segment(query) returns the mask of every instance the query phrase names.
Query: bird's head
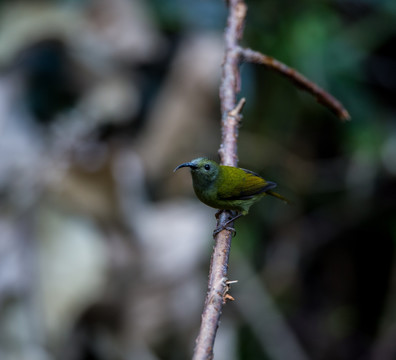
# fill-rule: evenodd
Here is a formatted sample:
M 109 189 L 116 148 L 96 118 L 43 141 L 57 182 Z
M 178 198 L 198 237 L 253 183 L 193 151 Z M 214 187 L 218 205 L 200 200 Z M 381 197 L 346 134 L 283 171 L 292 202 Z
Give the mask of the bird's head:
M 219 173 L 220 167 L 216 162 L 203 157 L 192 160 L 192 161 L 184 163 L 178 166 L 174 170 L 174 172 L 183 167 L 189 167 L 191 171 L 192 177 L 195 185 L 201 185 L 206 186 L 211 184 L 215 180 Z

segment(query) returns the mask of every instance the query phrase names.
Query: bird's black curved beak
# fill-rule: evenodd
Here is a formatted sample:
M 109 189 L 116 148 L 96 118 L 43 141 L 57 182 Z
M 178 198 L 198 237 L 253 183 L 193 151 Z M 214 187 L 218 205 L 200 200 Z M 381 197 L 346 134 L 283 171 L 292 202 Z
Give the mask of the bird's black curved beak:
M 191 162 L 187 162 L 182 164 L 181 164 L 174 169 L 173 172 L 175 172 L 179 169 L 183 167 L 190 167 L 192 169 L 196 169 L 197 167 L 198 166 Z

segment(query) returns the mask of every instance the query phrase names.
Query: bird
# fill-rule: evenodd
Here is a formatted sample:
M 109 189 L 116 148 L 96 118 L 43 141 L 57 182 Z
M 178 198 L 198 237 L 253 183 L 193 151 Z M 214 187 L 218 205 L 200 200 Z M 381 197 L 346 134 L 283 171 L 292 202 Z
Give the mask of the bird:
M 233 228 L 228 228 L 225 226 L 242 216 L 247 215 L 251 206 L 265 196 L 270 195 L 283 201 L 289 204 L 289 200 L 272 190 L 278 185 L 274 182 L 265 180 L 264 178 L 252 171 L 245 169 L 236 167 L 221 165 L 216 162 L 205 157 L 201 157 L 188 162 L 182 163 L 175 168 L 174 172 L 184 167 L 190 167 L 194 191 L 199 200 L 210 207 L 221 210 L 230 210 L 236 212 L 236 215 L 226 222 L 222 227 L 215 230 L 215 234 L 225 228 L 235 231 Z

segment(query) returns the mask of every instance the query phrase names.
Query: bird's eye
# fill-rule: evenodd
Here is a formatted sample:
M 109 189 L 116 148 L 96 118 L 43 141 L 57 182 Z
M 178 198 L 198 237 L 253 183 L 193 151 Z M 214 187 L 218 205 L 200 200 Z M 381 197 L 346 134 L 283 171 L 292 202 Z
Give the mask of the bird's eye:
M 204 167 L 205 170 L 210 170 L 210 165 L 209 164 L 205 164 Z

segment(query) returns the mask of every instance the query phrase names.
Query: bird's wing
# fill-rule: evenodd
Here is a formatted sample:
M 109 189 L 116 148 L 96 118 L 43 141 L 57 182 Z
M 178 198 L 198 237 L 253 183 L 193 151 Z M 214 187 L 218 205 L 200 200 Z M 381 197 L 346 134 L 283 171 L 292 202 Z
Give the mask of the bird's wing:
M 222 200 L 247 200 L 252 198 L 257 195 L 272 189 L 276 187 L 276 183 L 267 181 L 255 173 L 249 170 L 238 168 L 223 167 L 222 176 L 222 183 L 228 185 L 224 186 L 221 186 L 218 191 L 218 197 Z

